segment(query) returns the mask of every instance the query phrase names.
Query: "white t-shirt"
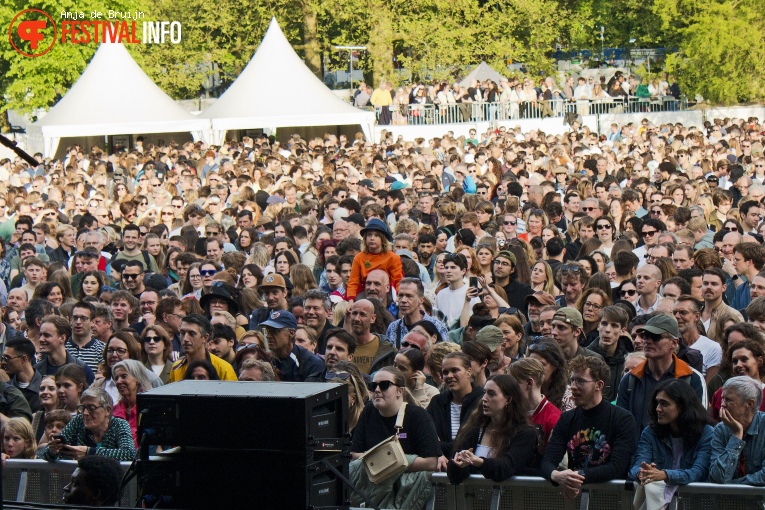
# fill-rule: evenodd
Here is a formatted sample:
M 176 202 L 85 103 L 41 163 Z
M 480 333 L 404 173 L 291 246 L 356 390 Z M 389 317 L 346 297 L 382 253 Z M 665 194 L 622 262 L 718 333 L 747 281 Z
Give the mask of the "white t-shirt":
M 447 318 L 450 323 L 458 320 L 462 312 L 467 292 L 469 285 L 462 285 L 458 290 L 453 290 L 449 287 L 444 288 L 437 294 L 436 303 L 438 308 Z M 477 298 L 473 298 L 470 303 L 470 307 L 481 301 Z
M 690 348 L 695 349 L 701 352 L 703 359 L 702 373 L 705 377 L 708 368 L 718 366 L 721 364 L 722 356 L 721 346 L 713 340 L 707 337 L 702 335 L 698 339 L 693 345 L 687 346 Z

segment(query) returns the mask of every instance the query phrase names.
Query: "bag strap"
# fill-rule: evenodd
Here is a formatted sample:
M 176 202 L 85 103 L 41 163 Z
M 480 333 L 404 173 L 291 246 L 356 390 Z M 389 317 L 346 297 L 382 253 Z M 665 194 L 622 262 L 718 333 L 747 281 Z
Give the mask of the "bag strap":
M 376 510 L 379 510 L 379 506 L 375 506 L 368 498 L 368 496 L 357 487 L 326 458 L 320 461 L 327 467 L 342 481 L 352 490 L 361 497 L 368 508 L 372 508 Z
M 400 408 L 398 412 L 397 419 L 395 425 L 396 431 L 396 435 L 397 437 L 400 431 L 403 427 L 403 423 L 405 414 L 405 411 L 407 404 L 405 401 Z

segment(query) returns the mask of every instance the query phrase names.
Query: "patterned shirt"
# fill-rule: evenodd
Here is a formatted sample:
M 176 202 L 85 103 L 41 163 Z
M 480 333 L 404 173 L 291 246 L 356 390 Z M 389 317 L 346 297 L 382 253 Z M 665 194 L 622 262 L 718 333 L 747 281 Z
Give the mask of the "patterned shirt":
M 112 417 L 100 443 L 96 443 L 91 432 L 84 427 L 83 415 L 76 415 L 65 427 L 61 433 L 66 444 L 77 446 L 88 446 L 88 455 L 99 455 L 113 458 L 122 461 L 131 461 L 135 453 L 134 442 L 128 422 L 120 418 Z M 47 446 L 38 454 L 38 458 L 50 461 L 54 461 L 64 459 L 60 452 L 58 455 L 52 453 Z
M 98 370 L 98 365 L 104 360 L 104 354 L 105 344 L 97 339 L 93 338 L 83 347 L 78 346 L 70 337 L 65 344 L 66 349 L 73 357 L 77 358 L 85 363 L 95 372 Z

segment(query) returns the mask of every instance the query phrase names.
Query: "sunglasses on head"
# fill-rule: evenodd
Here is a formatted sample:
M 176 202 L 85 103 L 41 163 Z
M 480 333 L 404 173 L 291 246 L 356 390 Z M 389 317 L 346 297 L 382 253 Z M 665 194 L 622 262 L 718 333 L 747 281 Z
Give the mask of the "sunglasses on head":
M 376 382 L 371 382 L 367 385 L 370 392 L 375 392 L 378 388 L 383 392 L 388 390 L 392 386 L 398 386 L 394 382 L 390 381 L 382 381 L 378 383 Z
M 352 375 L 348 372 L 342 371 L 327 371 L 323 377 L 327 380 L 337 379 L 344 380 L 348 379 Z
M 575 265 L 563 265 L 559 269 L 563 272 L 568 272 L 577 273 L 581 272 L 582 267 Z

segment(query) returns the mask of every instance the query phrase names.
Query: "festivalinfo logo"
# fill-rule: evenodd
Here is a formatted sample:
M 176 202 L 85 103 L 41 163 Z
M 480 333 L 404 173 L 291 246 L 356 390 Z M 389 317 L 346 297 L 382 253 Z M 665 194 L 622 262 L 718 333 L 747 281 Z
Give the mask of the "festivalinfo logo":
M 26 57 L 40 57 L 51 51 L 55 44 L 98 44 L 104 42 L 135 44 L 179 44 L 182 40 L 182 24 L 178 21 L 147 21 L 144 11 L 119 11 L 113 10 L 82 12 L 84 11 L 61 11 L 58 16 L 58 21 L 45 11 L 30 8 L 17 13 L 10 23 L 8 35 L 11 44 L 15 51 Z

